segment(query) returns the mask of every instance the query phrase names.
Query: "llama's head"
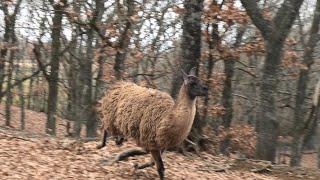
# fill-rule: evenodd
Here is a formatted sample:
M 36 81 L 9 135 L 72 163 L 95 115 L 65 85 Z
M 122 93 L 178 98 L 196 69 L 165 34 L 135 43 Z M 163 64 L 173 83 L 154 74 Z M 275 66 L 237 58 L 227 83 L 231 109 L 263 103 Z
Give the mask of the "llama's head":
M 196 77 L 196 68 L 192 68 L 189 73 L 189 75 L 182 70 L 183 77 L 184 81 L 184 84 L 186 88 L 188 94 L 191 98 L 195 98 L 197 96 L 203 96 L 207 95 L 208 91 L 208 87 L 204 85 L 198 77 Z

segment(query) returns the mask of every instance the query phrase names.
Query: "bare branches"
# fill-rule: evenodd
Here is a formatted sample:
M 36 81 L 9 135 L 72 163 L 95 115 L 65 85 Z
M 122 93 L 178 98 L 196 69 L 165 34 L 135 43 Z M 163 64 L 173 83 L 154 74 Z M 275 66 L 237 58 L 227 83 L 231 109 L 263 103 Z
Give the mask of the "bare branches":
M 288 0 L 284 1 L 280 9 L 278 10 L 276 15 L 271 22 L 264 17 L 263 16 L 258 6 L 257 1 L 247 0 L 241 0 L 242 4 L 245 8 L 247 13 L 250 17 L 253 23 L 260 31 L 261 32 L 263 37 L 267 40 L 271 39 L 283 41 L 286 37 L 296 17 L 299 12 L 300 7 L 303 1 L 301 0 Z
M 257 78 L 257 76 L 253 73 L 245 69 L 239 67 L 235 68 L 246 73 L 251 76 L 255 78 Z
M 34 72 L 30 75 L 15 81 L 11 86 L 10 88 L 12 88 L 20 84 L 20 83 L 24 83 L 23 82 L 36 76 L 42 71 L 40 69 Z M 7 93 L 8 89 L 7 87 L 7 89 L 1 92 L 0 93 L 0 97 L 2 97 Z M 44 66 L 45 67 L 49 66 L 48 65 L 48 64 Z
M 263 17 L 262 13 L 258 6 L 257 1 L 251 0 L 241 0 L 242 4 L 246 10 L 247 13 L 250 17 L 254 25 L 261 31 L 262 35 L 265 39 L 268 39 L 271 33 L 273 28 L 270 21 Z
M 318 31 L 319 33 L 320 15 L 320 0 L 317 0 L 316 8 L 314 12 L 314 16 L 310 30 L 309 35 L 310 33 L 310 35 L 309 39 L 305 48 L 304 54 L 304 58 L 303 62 L 310 70 L 310 66 L 314 63 L 314 60 L 312 56 L 315 48 L 319 40 L 319 36 Z
M 283 39 L 286 37 L 296 17 L 299 12 L 300 7 L 303 2 L 303 0 L 288 0 L 284 1 L 280 9 L 278 10 L 276 15 L 273 20 L 273 24 L 277 29 L 278 38 Z
M 35 58 L 37 62 L 40 69 L 40 72 L 41 70 L 43 74 L 46 79 L 49 80 L 50 76 L 47 72 L 46 69 L 47 65 L 45 66 L 42 61 L 41 58 L 41 53 L 39 47 L 40 49 L 39 45 L 35 44 L 34 45 L 33 52 L 35 56 Z

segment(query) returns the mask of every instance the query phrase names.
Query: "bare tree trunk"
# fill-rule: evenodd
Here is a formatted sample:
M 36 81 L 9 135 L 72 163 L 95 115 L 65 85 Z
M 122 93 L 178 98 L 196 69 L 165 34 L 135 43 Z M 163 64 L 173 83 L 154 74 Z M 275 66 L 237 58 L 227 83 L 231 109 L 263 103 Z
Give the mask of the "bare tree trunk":
M 52 5 L 54 6 L 54 16 L 52 21 L 53 23 L 52 28 L 52 32 L 51 36 L 52 40 L 51 49 L 51 57 L 50 66 L 51 70 L 50 75 L 48 79 L 49 92 L 48 96 L 47 115 L 46 129 L 46 133 L 52 135 L 56 135 L 56 121 L 55 114 L 57 109 L 58 91 L 59 68 L 60 56 L 60 46 L 61 48 L 60 40 L 61 36 L 62 24 L 63 13 L 65 1 L 63 1 L 61 6 L 60 2 L 59 4 Z
M 5 56 L 4 49 L 1 49 L 0 54 L 0 92 L 4 91 L 3 90 L 3 86 L 5 75 Z M 0 104 L 2 101 L 2 96 L 0 96 Z
M 33 105 L 31 106 L 32 110 L 39 111 L 40 108 L 38 108 L 41 104 L 40 105 L 39 98 L 39 94 L 36 90 L 35 92 L 32 92 L 32 98 L 31 96 L 32 100 L 30 100 L 34 103 L 30 105 Z M 35 87 L 39 87 L 40 81 L 40 76 L 37 76 L 35 80 Z
M 198 70 L 201 54 L 201 19 L 203 7 L 203 0 L 185 0 L 184 3 L 185 12 L 183 18 L 183 23 L 182 28 L 183 30 L 181 46 L 181 58 L 177 67 L 182 69 L 186 72 L 189 72 L 193 67 L 197 67 L 197 73 L 198 75 Z M 175 70 L 176 73 L 173 78 L 172 85 L 171 95 L 175 98 L 178 93 L 179 89 L 182 83 L 182 77 L 180 69 Z
M 191 68 L 196 67 L 198 76 L 200 57 L 201 59 L 201 19 L 203 8 L 203 0 L 185 0 L 184 3 L 185 13 L 184 11 L 182 29 L 183 31 L 181 45 L 181 58 L 179 62 L 180 63 L 177 67 L 182 69 L 178 69 L 176 69 L 173 78 L 172 85 L 171 94 L 175 99 L 182 83 L 182 75 L 180 70 L 184 70 L 186 72 L 190 72 Z M 195 118 L 192 129 L 188 138 L 199 145 L 201 136 L 201 129 L 204 123 L 201 120 L 197 111 Z M 197 146 L 193 148 L 198 148 Z
M 215 62 L 213 55 L 213 52 L 217 45 L 217 43 L 220 43 L 220 40 L 218 28 L 218 23 L 215 23 L 211 25 L 211 35 L 207 41 L 208 41 L 209 51 L 208 63 L 207 70 L 206 85 L 210 90 L 210 81 Z M 205 122 L 207 119 L 208 114 L 208 110 L 209 106 L 208 106 L 210 98 L 208 93 L 205 97 L 204 100 L 204 107 L 203 118 Z M 209 24 L 207 28 L 208 34 L 209 32 Z M 213 3 L 217 4 L 215 1 Z
M 280 62 L 281 52 L 278 50 L 283 48 L 283 43 L 275 42 L 266 42 L 267 46 L 266 49 L 269 49 L 266 56 L 265 64 L 263 69 L 263 73 L 261 87 L 260 97 L 261 101 L 259 105 L 256 127 L 258 134 L 257 150 L 256 154 L 257 158 L 271 161 L 275 161 L 276 149 L 276 143 L 278 135 L 278 123 L 276 115 L 275 102 L 275 89 L 277 89 L 278 81 L 278 69 Z
M 33 79 L 32 77 L 29 81 L 29 85 L 28 96 L 27 105 L 27 109 L 32 109 L 33 95 L 34 77 Z M 32 59 L 31 63 L 32 63 L 31 71 L 33 72 L 34 70 L 34 62 Z
M 10 16 L 8 13 L 8 8 L 6 4 L 1 2 L 2 9 L 4 12 L 5 16 L 3 17 L 5 24 L 4 38 L 5 46 L 1 48 L 0 55 L 0 92 L 3 92 L 3 86 L 5 78 L 5 66 L 6 58 L 8 50 L 7 46 L 9 45 L 11 37 L 12 28 L 12 24 Z M 0 103 L 3 97 L 1 95 L 0 99 Z
M 7 49 L 8 48 L 4 47 L 2 49 L 1 47 L 0 56 L 0 92 L 3 92 L 3 87 L 5 75 L 5 64 L 6 58 L 5 58 L 7 53 Z M 4 97 L 0 96 L 0 103 L 2 102 L 2 98 Z M 6 42 L 6 34 L 4 37 L 4 38 Z
M 292 154 L 290 164 L 292 166 L 299 166 L 301 161 L 302 153 L 303 141 L 304 141 L 302 132 L 304 127 L 304 115 L 306 112 L 303 106 L 305 103 L 307 86 L 309 81 L 309 71 L 311 67 L 314 62 L 313 57 L 313 52 L 319 39 L 318 35 L 320 19 L 320 0 L 317 0 L 317 4 L 314 13 L 314 17 L 310 31 L 310 37 L 304 52 L 303 63 L 308 68 L 300 70 L 299 78 L 297 86 L 297 93 L 295 101 L 294 122 L 293 135 L 294 137 L 291 150 Z
M 25 105 L 24 88 L 23 83 L 19 83 L 18 86 L 19 101 L 20 111 L 20 129 L 23 130 L 25 129 Z M 16 65 L 16 76 L 17 76 L 19 80 L 20 78 L 21 80 L 22 76 L 21 70 L 22 72 L 21 66 L 22 62 L 24 59 L 19 56 L 18 61 L 19 59 L 19 64 Z M 27 44 L 24 45 L 27 46 Z
M 22 83 L 18 85 L 19 93 L 19 101 L 20 105 L 19 103 L 20 109 L 20 129 L 23 130 L 25 129 L 25 105 L 24 90 L 23 85 Z
M 229 60 L 224 60 L 224 71 L 226 78 L 224 82 L 224 86 L 222 94 L 222 103 L 225 109 L 225 113 L 222 117 L 222 124 L 225 128 L 229 128 L 231 125 L 232 120 L 233 116 L 233 93 L 232 80 L 234 72 L 234 67 L 236 59 L 227 59 Z M 236 38 L 236 41 L 233 46 L 236 48 L 240 45 L 242 38 L 243 35 L 245 31 L 245 29 L 244 27 L 240 27 L 238 30 Z
M 81 88 L 79 81 L 80 83 L 79 71 L 78 67 L 75 61 L 72 57 L 70 57 L 71 59 L 70 60 L 68 72 L 66 72 L 68 79 L 69 86 L 68 89 L 68 110 L 67 115 L 68 119 L 73 121 L 73 129 L 72 136 L 76 137 L 80 137 L 82 123 L 81 110 L 81 94 L 82 86 Z M 76 45 L 74 45 L 72 49 L 72 51 L 76 49 Z M 78 55 L 75 51 L 74 53 Z
M 115 75 L 118 80 L 122 78 L 122 72 L 124 68 L 124 62 L 126 58 L 129 44 L 130 42 L 132 25 L 131 18 L 134 14 L 135 2 L 131 0 L 126 0 L 127 10 L 126 16 L 125 19 L 125 25 L 124 29 L 121 34 L 119 38 L 118 49 L 117 54 L 116 52 L 115 63 L 113 68 L 115 71 Z
M 248 110 L 248 112 L 251 112 L 248 115 L 248 124 L 252 125 L 253 127 L 256 123 L 256 114 L 257 116 L 256 109 L 256 102 L 257 104 L 255 97 L 256 99 L 257 93 L 257 86 L 255 81 L 254 78 L 249 79 L 250 83 L 249 84 L 249 90 L 248 94 L 251 95 L 248 97 L 250 97 L 249 101 L 250 106 Z M 249 67 L 257 66 L 257 61 L 256 57 L 249 56 Z
M 312 115 L 314 115 L 314 119 L 315 124 L 320 123 L 320 78 L 319 78 L 314 91 L 313 97 L 313 101 L 311 111 L 309 118 L 309 121 L 312 117 Z M 318 159 L 318 167 L 320 170 L 320 127 L 318 124 L 316 133 L 318 140 Z M 314 124 L 312 124 L 309 128 L 314 126 Z M 315 114 L 312 114 L 313 113 Z
M 320 169 L 320 143 L 318 143 L 318 153 L 317 151 L 318 157 L 318 169 Z
M 318 123 L 316 136 L 317 140 L 317 152 L 318 158 L 317 156 L 318 162 L 318 167 L 320 170 L 320 109 L 319 102 L 318 103 L 317 112 L 316 118 L 316 122 Z M 320 81 L 319 79 L 318 84 L 320 87 Z M 318 95 L 318 102 L 319 101 L 319 97 L 320 99 L 319 94 Z M 320 92 L 318 92 L 317 92 L 318 94 Z M 320 88 L 319 89 L 320 91 Z
M 9 13 L 9 8 L 7 3 L 3 2 L 1 2 L 0 6 L 4 13 L 5 30 L 4 35 L 4 39 L 7 44 L 4 45 L 6 46 L 11 45 L 11 46 L 15 46 L 17 41 L 15 33 L 15 29 L 16 17 L 19 12 L 21 3 L 22 0 L 18 0 L 15 5 L 14 10 L 13 8 L 13 13 Z M 6 119 L 5 125 L 10 126 L 11 116 L 12 94 L 11 89 L 12 91 L 12 83 L 13 67 L 14 69 L 13 63 L 15 56 L 15 50 L 10 50 L 9 62 L 9 66 L 7 70 L 7 84 L 5 109 Z M 0 92 L 3 92 L 4 74 L 5 66 L 4 61 L 5 63 L 5 58 L 7 55 L 8 50 L 7 47 L 4 47 L 0 52 Z M 0 102 L 1 102 L 2 96 L 1 94 L 0 98 Z
M 26 101 L 28 102 L 27 105 L 27 109 L 33 109 L 33 99 L 32 95 L 33 97 L 32 93 L 33 93 L 34 80 L 32 77 L 29 82 L 28 100 Z
M 274 162 L 276 153 L 276 143 L 278 135 L 278 123 L 276 115 L 275 100 L 276 91 L 278 86 L 278 74 L 279 66 L 281 62 L 282 50 L 285 41 L 296 17 L 299 13 L 299 10 L 303 1 L 299 0 L 286 0 L 284 1 L 274 17 L 271 21 L 263 17 L 263 16 L 256 1 L 246 0 L 241 0 L 242 4 L 243 5 L 255 26 L 259 29 L 264 39 L 266 52 L 265 64 L 264 65 L 261 85 L 260 100 L 257 119 L 256 128 L 258 135 L 257 140 L 256 157 L 259 159 L 268 160 Z
M 5 112 L 5 120 L 6 118 L 5 124 L 6 126 L 10 126 L 11 124 L 11 114 L 12 98 L 12 81 L 13 71 L 14 65 L 13 67 L 14 55 L 15 53 L 12 51 L 10 51 L 9 60 L 9 64 L 7 72 L 7 91 L 6 95 Z
M 23 130 L 25 129 L 25 105 L 24 90 L 23 83 L 19 83 L 18 88 L 19 94 L 18 92 L 19 96 L 19 100 L 20 112 L 20 129 Z M 20 64 L 18 64 L 16 70 L 16 75 L 20 80 L 21 76 L 21 69 Z M 23 59 L 20 59 L 19 57 L 19 59 L 20 63 Z
M 47 106 L 48 108 L 48 102 L 45 100 L 48 99 L 48 95 L 47 91 L 44 91 L 42 95 L 41 93 L 42 97 L 40 97 L 39 102 L 41 102 L 41 104 L 39 104 L 39 111 L 42 112 L 47 113 L 48 111 Z
M 82 79 L 83 96 L 82 109 L 83 110 L 82 114 L 84 119 L 86 123 L 86 136 L 89 137 L 95 137 L 96 135 L 96 120 L 93 113 L 92 100 L 93 95 L 92 90 L 92 71 L 93 51 L 92 47 L 93 39 L 93 30 L 89 30 L 87 34 L 88 37 L 87 42 L 87 58 L 83 59 L 83 63 L 80 68 L 81 69 L 82 69 L 81 73 Z
M 79 34 L 81 34 L 81 27 L 75 23 L 73 28 L 72 37 L 71 43 L 69 51 L 71 55 L 67 61 L 68 65 L 66 74 L 68 78 L 68 110 L 67 115 L 68 119 L 73 121 L 73 128 L 70 134 L 74 137 L 79 138 L 81 134 L 81 130 L 83 121 L 82 110 L 82 92 L 83 88 L 81 83 L 82 81 L 82 77 L 81 75 L 83 67 L 81 64 L 84 58 L 82 54 L 83 50 L 83 45 L 82 45 L 84 36 L 83 38 L 82 34 L 79 38 Z M 80 14 L 80 10 L 83 3 L 73 2 L 72 5 L 73 11 Z
M 87 66 L 86 75 L 86 84 L 91 86 L 87 88 L 84 94 L 84 101 L 83 105 L 86 110 L 86 137 L 96 137 L 97 133 L 97 117 L 95 109 L 95 99 L 97 95 L 97 90 L 94 94 L 93 87 L 93 81 L 92 83 L 93 75 L 92 71 L 93 55 L 93 30 L 89 30 L 87 35 L 88 35 L 87 51 L 88 61 L 86 61 Z M 101 0 L 96 0 L 95 3 L 96 6 L 94 20 L 93 18 L 91 23 L 100 23 L 104 11 L 103 6 L 104 2 Z M 130 18 L 133 14 L 134 8 L 134 1 L 127 1 L 128 6 L 128 10 L 127 23 L 125 29 L 128 28 L 126 31 L 130 29 L 131 25 Z M 130 39 L 129 32 L 126 32 L 122 40 L 120 37 L 120 47 L 123 51 L 127 51 Z M 126 55 L 127 54 L 121 51 L 117 52 L 115 65 L 120 60 L 122 65 Z M 102 61 L 101 57 L 99 57 L 99 65 L 100 63 L 98 78 L 102 78 L 102 69 L 101 65 Z M 121 76 L 121 67 L 116 72 L 116 76 L 119 80 Z M 100 80 L 97 79 L 96 86 L 100 85 L 102 84 L 97 84 Z

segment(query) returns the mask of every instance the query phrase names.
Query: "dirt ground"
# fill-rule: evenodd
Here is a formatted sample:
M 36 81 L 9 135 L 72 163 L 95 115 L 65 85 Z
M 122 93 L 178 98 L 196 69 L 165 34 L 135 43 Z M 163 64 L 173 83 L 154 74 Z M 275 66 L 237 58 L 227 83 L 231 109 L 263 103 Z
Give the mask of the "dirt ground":
M 121 147 L 117 147 L 112 140 L 106 147 L 99 150 L 96 149 L 97 141 L 79 141 L 64 137 L 65 131 L 65 125 L 63 121 L 58 120 L 58 138 L 49 137 L 44 134 L 45 116 L 44 114 L 31 111 L 27 111 L 26 123 L 27 130 L 23 131 L 17 130 L 19 122 L 19 118 L 18 108 L 14 108 L 12 127 L 3 127 L 4 121 L 2 114 L 3 112 L 0 108 L 0 179 L 10 180 L 17 179 L 75 179 L 79 180 L 90 179 L 157 179 L 158 176 L 155 167 L 138 170 L 134 170 L 134 165 L 144 163 L 150 161 L 149 155 L 136 156 L 117 163 L 112 163 L 113 158 L 118 154 L 129 149 L 137 148 L 133 143 L 127 142 Z M 318 169 L 304 168 L 291 168 L 284 165 L 272 165 L 268 162 L 243 159 L 229 158 L 221 156 L 216 156 L 203 152 L 199 155 L 191 154 L 184 155 L 174 152 L 165 152 L 164 157 L 166 179 L 180 180 L 187 179 L 249 179 L 320 179 L 320 172 Z

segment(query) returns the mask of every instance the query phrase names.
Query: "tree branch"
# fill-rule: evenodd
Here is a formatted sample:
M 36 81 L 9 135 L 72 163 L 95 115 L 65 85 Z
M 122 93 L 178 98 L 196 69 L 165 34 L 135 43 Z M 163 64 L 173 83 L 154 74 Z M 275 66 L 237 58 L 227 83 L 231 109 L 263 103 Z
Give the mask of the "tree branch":
M 235 68 L 246 73 L 255 78 L 257 78 L 257 76 L 253 73 L 249 71 L 239 67 Z
M 253 23 L 260 31 L 264 39 L 268 39 L 271 33 L 273 28 L 270 21 L 264 18 L 260 10 L 256 1 L 254 0 L 241 0 L 241 2 L 247 13 L 251 19 Z
M 41 60 L 41 54 L 39 50 L 39 45 L 35 44 L 34 43 L 33 53 L 34 51 L 36 62 L 37 60 L 38 65 L 40 69 L 38 70 L 41 70 L 44 75 L 44 78 L 45 76 L 46 80 L 49 80 L 50 78 L 49 74 L 47 73 L 46 68 L 48 65 L 44 66 L 44 65 Z
M 288 32 L 290 29 L 292 25 L 294 20 L 295 20 L 297 15 L 299 12 L 300 7 L 303 2 L 303 0 L 285 0 L 278 11 L 277 12 L 273 20 L 273 23 L 274 27 L 277 27 L 277 33 L 279 37 L 277 38 L 283 39 L 287 36 Z
M 34 72 L 30 75 L 23 78 L 15 81 L 11 86 L 10 88 L 7 87 L 5 91 L 0 92 L 0 97 L 2 97 L 6 94 L 9 89 L 11 89 L 16 86 L 23 82 L 36 76 L 42 71 L 40 69 Z M 48 65 L 48 64 L 44 66 L 45 67 L 49 66 Z

